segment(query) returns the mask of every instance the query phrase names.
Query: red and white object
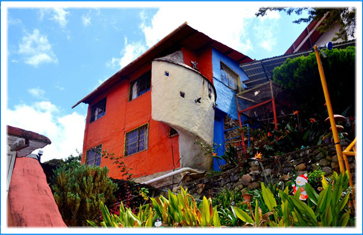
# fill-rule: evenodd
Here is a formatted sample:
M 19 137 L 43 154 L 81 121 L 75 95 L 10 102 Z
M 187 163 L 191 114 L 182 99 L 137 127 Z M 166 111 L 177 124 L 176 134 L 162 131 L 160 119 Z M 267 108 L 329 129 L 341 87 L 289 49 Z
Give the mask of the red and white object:
M 308 197 L 306 192 L 305 189 L 305 185 L 308 181 L 307 175 L 306 173 L 297 177 L 295 181 L 296 182 L 296 186 L 295 184 L 291 185 L 293 186 L 293 194 L 295 195 L 298 189 L 300 188 L 300 200 L 301 200 L 305 201 Z

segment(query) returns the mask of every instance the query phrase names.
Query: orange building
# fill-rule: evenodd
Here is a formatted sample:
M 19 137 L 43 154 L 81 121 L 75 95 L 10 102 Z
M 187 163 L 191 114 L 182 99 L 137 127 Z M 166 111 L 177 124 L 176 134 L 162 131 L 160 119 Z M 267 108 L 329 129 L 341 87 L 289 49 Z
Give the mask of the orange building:
M 214 82 L 213 53 L 216 51 L 227 60 L 233 61 L 238 68 L 238 63 L 251 61 L 250 58 L 210 38 L 206 35 L 192 28 L 185 23 L 156 44 L 142 55 L 112 76 L 92 92 L 77 103 L 74 107 L 82 102 L 89 105 L 84 136 L 82 163 L 93 165 L 107 166 L 110 170 L 108 175 L 113 178 L 121 178 L 120 169 L 109 159 L 102 158 L 100 152 L 105 150 L 109 153 L 114 153 L 115 157 L 124 156 L 123 160 L 127 167 L 132 168 L 133 179 L 182 168 L 208 170 L 212 168 L 213 158 L 205 155 L 203 151 L 196 142 L 213 145 L 215 110 L 224 107 L 216 107 L 217 94 Z M 236 83 L 240 87 L 239 77 Z M 228 62 L 224 62 L 224 66 L 228 66 Z

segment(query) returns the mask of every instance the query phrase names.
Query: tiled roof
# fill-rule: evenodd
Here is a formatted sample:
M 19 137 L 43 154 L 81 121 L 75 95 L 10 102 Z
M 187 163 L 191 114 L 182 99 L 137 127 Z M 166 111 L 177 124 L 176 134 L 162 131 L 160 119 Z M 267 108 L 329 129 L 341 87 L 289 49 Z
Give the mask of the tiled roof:
M 269 58 L 260 60 L 247 63 L 240 64 L 240 66 L 247 76 L 248 76 L 249 80 L 242 82 L 249 88 L 250 88 L 263 83 L 269 80 L 272 80 L 273 76 L 273 68 L 280 66 L 285 62 L 287 58 L 291 58 L 290 59 L 302 56 L 306 56 L 313 52 L 312 49 L 303 51 Z M 349 46 L 355 46 L 355 39 L 347 42 L 335 43 L 332 48 L 337 48 L 341 49 L 345 48 Z

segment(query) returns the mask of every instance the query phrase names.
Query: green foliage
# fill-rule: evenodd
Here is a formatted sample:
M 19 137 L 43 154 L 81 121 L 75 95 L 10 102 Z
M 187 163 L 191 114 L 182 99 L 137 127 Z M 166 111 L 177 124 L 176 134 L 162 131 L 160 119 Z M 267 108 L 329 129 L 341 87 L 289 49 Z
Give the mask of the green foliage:
M 54 177 L 54 171 L 58 168 L 63 166 L 68 169 L 68 168 L 72 168 L 77 167 L 81 165 L 81 161 L 82 153 L 81 153 L 77 151 L 78 155 L 76 156 L 71 155 L 67 158 L 65 160 L 63 159 L 52 159 L 43 163 L 41 163 L 42 167 L 47 179 L 48 184 L 52 185 L 52 180 Z
M 105 205 L 101 207 L 103 221 L 99 224 L 104 227 L 153 227 L 157 219 L 160 219 L 163 227 L 208 227 L 233 226 L 274 227 L 343 227 L 354 224 L 354 217 L 350 213 L 350 209 L 347 204 L 350 194 L 348 174 L 340 175 L 334 173 L 329 183 L 324 184 L 324 190 L 318 194 L 308 182 L 305 188 L 308 195 L 308 199 L 306 203 L 299 199 L 300 193 L 299 189 L 295 195 L 289 195 L 290 188 L 286 187 L 283 191 L 278 189 L 278 185 L 274 185 L 270 188 L 261 183 L 261 190 L 250 191 L 253 195 L 253 201 L 250 203 L 243 201 L 240 193 L 236 190 L 229 190 L 225 189 L 219 193 L 213 201 L 204 197 L 201 203 L 198 205 L 193 197 L 182 188 L 180 193 L 176 195 L 169 191 L 167 197 L 151 198 L 152 205 L 139 206 L 138 213 L 133 212 L 130 208 L 125 208 L 122 202 L 119 211 L 119 215 L 111 214 Z M 97 227 L 98 223 L 87 221 L 92 225 Z
M 238 218 L 244 222 L 245 222 L 245 226 L 262 227 L 266 227 L 268 222 L 271 221 L 268 219 L 268 217 L 273 214 L 270 212 L 263 214 L 261 209 L 258 204 L 258 202 L 256 199 L 255 204 L 256 205 L 253 211 L 252 208 L 249 209 L 250 213 L 250 215 L 242 210 L 236 207 L 232 207 L 235 212 Z
M 129 207 L 126 210 L 122 203 L 121 203 L 119 216 L 109 213 L 108 208 L 102 205 L 102 211 L 103 221 L 101 222 L 101 226 L 106 227 L 150 227 L 154 226 L 155 220 L 160 217 L 163 226 L 172 227 L 179 227 L 183 226 L 192 227 L 219 227 L 221 226 L 217 209 L 217 207 L 212 207 L 211 200 L 204 197 L 199 209 L 195 201 L 195 199 L 182 188 L 180 194 L 174 195 L 170 190 L 168 193 L 168 199 L 162 196 L 158 198 L 151 198 L 152 204 L 152 208 L 148 205 L 140 206 L 138 214 L 136 216 Z M 87 221 L 93 226 L 97 226 L 97 223 L 91 221 Z
M 208 145 L 203 142 L 199 140 L 195 140 L 194 144 L 199 145 L 200 145 L 201 148 L 204 153 L 204 155 L 213 155 L 214 157 L 216 150 L 222 145 L 219 145 L 215 143 L 214 142 L 212 146 Z
M 165 226 L 170 226 L 177 227 L 181 226 L 196 227 L 210 227 L 212 226 L 217 227 L 221 227 L 219 216 L 217 210 L 217 206 L 213 208 L 211 199 L 207 199 L 204 196 L 200 208 L 202 209 L 199 209 L 195 201 L 195 199 L 182 188 L 180 194 L 174 195 L 170 190 L 168 193 L 168 199 L 162 196 L 158 198 L 151 198 L 153 205 L 157 215 L 161 220 Z
M 261 153 L 265 157 L 272 156 L 297 150 L 307 148 L 310 146 L 320 145 L 326 136 L 330 133 L 328 126 L 323 122 L 323 118 L 317 114 L 310 118 L 302 120 L 299 118 L 299 114 L 295 114 L 287 120 L 282 120 L 278 125 L 278 130 L 272 130 L 266 133 L 263 129 L 254 130 L 251 135 L 251 145 L 247 149 L 247 154 L 252 158 L 257 152 Z M 341 134 L 340 139 L 347 138 L 342 135 Z
M 294 196 L 289 195 L 285 192 L 280 191 L 280 194 L 283 201 L 288 203 L 293 219 L 294 226 L 331 227 L 343 227 L 347 226 L 350 216 L 350 209 L 347 205 L 350 193 L 348 186 L 349 182 L 348 173 L 339 175 L 335 174 L 331 182 L 323 191 L 318 194 L 308 182 L 305 187 L 308 197 L 308 205 L 298 199 L 298 193 Z
M 142 187 L 140 190 L 139 195 L 140 193 L 140 197 L 141 195 L 145 201 L 148 201 L 149 200 L 148 193 L 149 195 L 149 190 L 146 188 Z
M 222 156 L 216 156 L 216 158 L 219 158 L 225 160 L 226 162 L 227 163 L 232 166 L 238 166 L 242 164 L 243 162 L 243 161 L 236 148 L 230 144 L 225 152 Z
M 222 225 L 227 226 L 241 226 L 242 224 L 238 218 L 232 206 L 231 205 L 230 210 L 227 206 L 227 208 L 220 208 L 218 211 L 218 212 L 220 216 L 220 221 Z
M 304 18 L 300 18 L 297 20 L 293 21 L 293 23 L 302 23 L 300 22 L 308 23 L 312 21 L 319 21 L 325 14 L 329 12 L 329 14 L 322 22 L 318 29 L 319 32 L 323 33 L 335 28 L 335 24 L 339 24 L 341 30 L 335 34 L 337 35 L 330 40 L 335 41 L 341 39 L 347 41 L 349 36 L 354 37 L 355 27 L 355 9 L 349 8 L 331 8 L 327 9 L 321 8 L 313 8 L 309 7 L 299 8 L 292 8 L 270 7 L 264 8 L 266 7 L 258 9 L 260 10 L 255 14 L 257 17 L 266 15 L 268 10 L 275 11 L 283 11 L 290 15 L 294 13 L 300 16 L 303 11 L 307 11 L 308 17 Z
M 103 221 L 100 223 L 101 227 L 152 227 L 154 219 L 154 213 L 151 207 L 150 209 L 149 206 L 150 205 L 140 206 L 138 215 L 135 215 L 130 208 L 125 208 L 122 202 L 119 211 L 119 215 L 111 214 L 106 206 L 101 202 L 101 209 Z M 88 223 L 94 227 L 98 227 L 96 223 L 87 219 Z
M 79 155 L 75 156 L 71 155 L 64 160 L 62 159 L 52 159 L 43 163 L 43 164 L 47 164 L 51 166 L 60 167 L 64 166 L 65 164 L 68 168 L 80 166 L 81 165 L 81 161 L 82 153 L 79 153 L 77 150 L 78 154 Z
M 78 155 L 76 156 L 71 155 L 67 158 L 66 158 L 64 162 L 67 167 L 79 167 L 81 164 L 82 153 L 78 153 Z
M 214 206 L 217 206 L 221 208 L 228 208 L 232 205 L 235 205 L 240 203 L 241 201 L 242 203 L 242 195 L 241 190 L 236 189 L 232 189 L 222 188 L 220 192 L 213 197 L 212 202 Z
M 308 118 L 313 117 L 314 113 L 323 114 L 326 112 L 325 100 L 323 92 L 315 54 L 313 52 L 308 56 L 303 56 L 292 59 L 287 59 L 282 66 L 275 68 L 273 72 L 273 79 L 276 83 L 281 84 L 288 98 L 296 101 L 298 107 L 301 115 Z M 335 113 L 342 113 L 348 107 L 353 104 L 350 110 L 352 116 L 354 116 L 355 92 L 355 47 L 350 46 L 345 49 L 324 50 L 328 58 L 321 58 L 323 65 L 330 97 Z
M 250 147 L 247 147 L 247 153 L 249 157 L 254 157 L 257 152 L 262 153 L 262 155 L 266 156 L 273 155 L 275 150 L 273 146 L 275 144 L 276 140 L 268 137 L 268 133 L 264 130 L 259 128 L 257 129 L 250 128 Z M 243 133 L 246 134 L 247 132 Z
M 114 199 L 113 193 L 118 187 L 107 177 L 108 169 L 106 168 L 101 168 L 97 166 L 89 166 L 83 165 L 79 166 L 76 164 L 70 164 L 72 167 L 65 165 L 56 169 L 54 172 L 54 176 L 51 187 L 52 187 L 54 194 L 54 198 L 57 204 L 63 219 L 68 226 L 87 226 L 86 220 L 92 220 L 98 222 L 99 212 L 101 207 L 101 203 L 110 202 Z
M 242 222 L 243 226 L 264 227 L 268 226 L 273 227 L 345 227 L 350 221 L 354 223 L 354 219 L 350 213 L 350 209 L 347 204 L 350 194 L 348 173 L 339 175 L 335 173 L 329 183 L 326 185 L 323 191 L 318 194 L 308 182 L 306 185 L 306 191 L 308 195 L 308 199 L 307 204 L 299 199 L 300 193 L 299 189 L 295 195 L 289 195 L 289 189 L 287 186 L 284 191 L 279 190 L 274 186 L 272 191 L 261 182 L 261 190 L 256 190 L 260 193 L 255 193 L 253 203 L 249 204 L 247 208 L 241 208 L 236 206 L 232 207 L 232 214 L 227 208 L 221 208 L 220 213 L 223 217 L 228 216 L 231 220 L 227 220 L 229 224 L 238 225 Z M 257 194 L 263 199 L 262 201 L 258 200 Z M 266 206 L 267 210 L 261 207 Z M 278 190 L 278 194 L 273 192 Z M 240 220 L 235 221 L 236 217 Z
M 321 182 L 322 180 L 322 176 L 326 174 L 325 173 L 320 167 L 318 169 L 308 173 L 308 183 L 315 189 L 317 189 L 322 186 Z
M 195 145 L 196 144 L 200 145 L 204 153 L 204 155 L 210 155 L 214 158 L 223 160 L 228 164 L 231 166 L 236 166 L 241 165 L 243 161 L 242 161 L 241 157 L 238 153 L 237 149 L 233 146 L 230 143 L 226 150 L 222 156 L 218 156 L 216 152 L 218 148 L 222 145 L 218 145 L 214 143 L 213 146 L 211 146 L 207 145 L 200 141 L 195 141 Z

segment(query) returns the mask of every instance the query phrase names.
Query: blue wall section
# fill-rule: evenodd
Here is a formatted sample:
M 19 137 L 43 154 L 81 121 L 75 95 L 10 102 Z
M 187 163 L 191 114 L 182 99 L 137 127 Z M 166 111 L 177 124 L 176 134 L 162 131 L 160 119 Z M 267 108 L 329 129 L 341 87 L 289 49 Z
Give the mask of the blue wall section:
M 234 119 L 238 119 L 237 113 L 237 109 L 235 101 L 235 92 L 225 85 L 220 81 L 221 74 L 220 67 L 220 63 L 221 61 L 239 75 L 241 82 L 248 80 L 248 78 L 241 68 L 238 65 L 238 63 L 214 49 L 212 51 L 213 79 L 214 84 L 217 94 L 217 99 L 216 103 L 218 108 Z M 243 88 L 243 84 L 241 87 Z
M 214 143 L 221 146 L 217 148 L 215 152 L 216 152 L 218 156 L 222 156 L 223 155 L 225 151 L 225 147 L 224 126 L 224 117 L 226 114 L 216 108 L 215 116 L 214 131 Z M 227 163 L 223 160 L 214 158 L 213 161 L 213 170 L 216 171 L 220 171 L 220 166 L 222 166 L 226 164 Z
M 249 79 L 247 76 L 239 66 L 239 64 L 227 56 L 221 53 L 213 48 L 212 51 L 212 59 L 213 73 L 213 77 L 219 79 L 220 79 L 220 63 L 221 61 L 225 64 L 231 69 L 239 75 L 240 77 L 241 82 L 242 82 Z
M 220 65 L 221 61 L 231 69 L 239 75 L 241 83 L 242 82 L 249 79 L 248 78 L 243 71 L 239 66 L 238 63 L 214 49 L 212 49 L 213 80 L 214 84 L 217 94 L 217 98 L 216 102 L 217 106 L 215 110 L 216 111 L 215 115 L 214 136 L 214 143 L 221 144 L 221 147 L 216 150 L 218 156 L 223 155 L 225 150 L 224 123 L 223 121 L 225 116 L 227 115 L 232 118 L 238 120 L 237 109 L 235 99 L 235 92 L 227 86 L 222 83 L 220 79 L 221 75 Z M 219 166 L 225 165 L 225 161 L 214 159 L 213 164 L 213 170 L 218 171 L 220 170 Z M 243 82 L 241 88 L 244 88 Z M 242 120 L 246 119 L 243 116 Z
M 235 101 L 235 92 L 226 86 L 221 82 L 215 78 L 213 79 L 215 88 L 217 92 L 217 99 L 216 103 L 218 108 L 234 119 L 238 119 L 237 113 L 237 109 Z

